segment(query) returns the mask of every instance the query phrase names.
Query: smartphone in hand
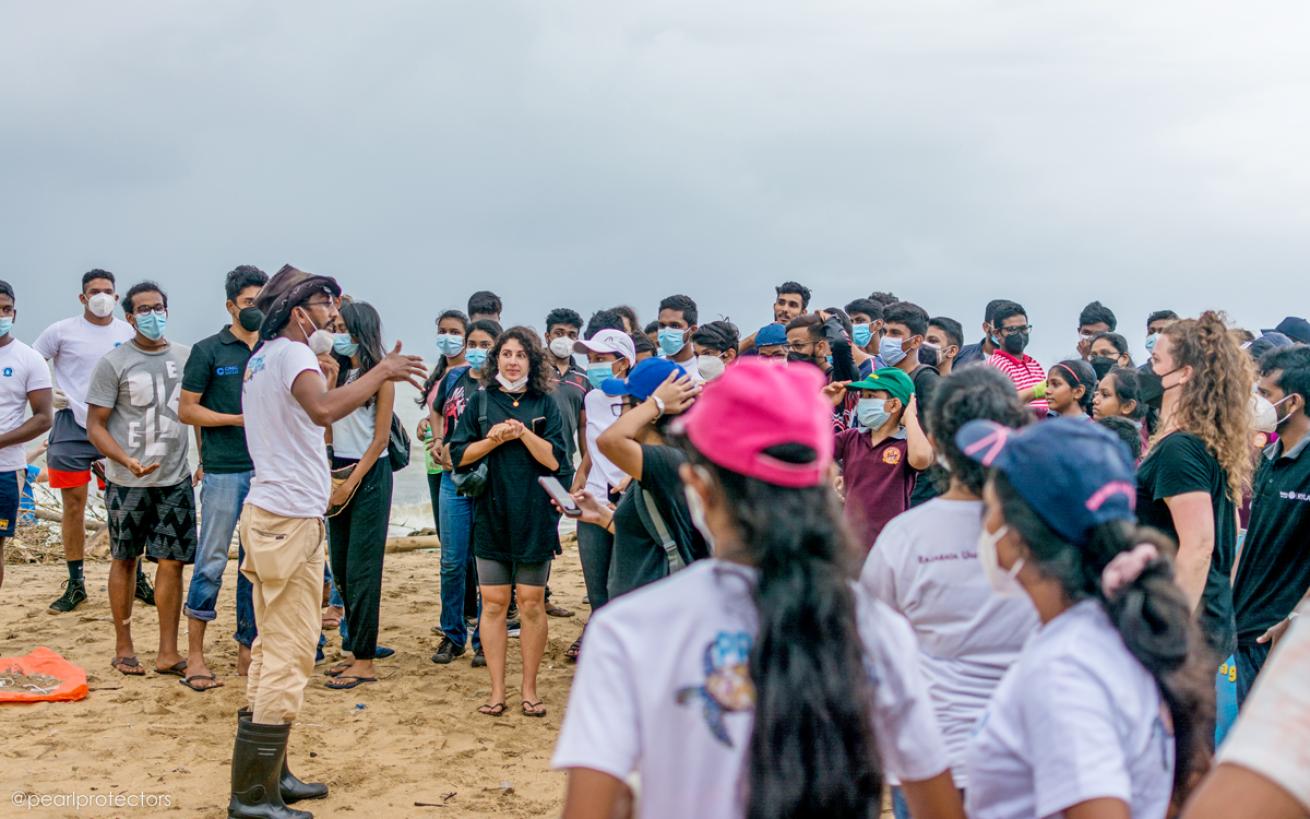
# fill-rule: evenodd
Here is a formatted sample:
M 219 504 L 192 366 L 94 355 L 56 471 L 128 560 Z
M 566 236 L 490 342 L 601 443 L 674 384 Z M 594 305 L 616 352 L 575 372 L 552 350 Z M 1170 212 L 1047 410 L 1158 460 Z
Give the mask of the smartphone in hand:
M 539 484 L 560 508 L 565 516 L 572 518 L 578 518 L 582 516 L 582 511 L 568 492 L 554 476 L 543 476 L 538 478 Z

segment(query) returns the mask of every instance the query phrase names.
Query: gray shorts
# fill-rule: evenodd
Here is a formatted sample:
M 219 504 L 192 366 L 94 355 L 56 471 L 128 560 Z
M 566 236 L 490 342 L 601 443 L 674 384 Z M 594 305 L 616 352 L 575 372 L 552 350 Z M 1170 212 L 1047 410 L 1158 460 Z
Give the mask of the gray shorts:
M 518 585 L 537 587 L 544 587 L 548 580 L 550 560 L 532 563 L 524 562 L 506 562 L 478 557 L 476 561 L 479 585 L 486 586 Z

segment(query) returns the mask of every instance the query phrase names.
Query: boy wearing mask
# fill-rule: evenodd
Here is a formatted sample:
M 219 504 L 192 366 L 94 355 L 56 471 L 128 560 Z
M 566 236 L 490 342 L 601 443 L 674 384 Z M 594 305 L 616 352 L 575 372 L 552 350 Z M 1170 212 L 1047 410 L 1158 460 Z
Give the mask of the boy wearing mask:
M 987 364 L 999 370 L 1015 385 L 1021 400 L 1027 402 L 1036 413 L 1038 418 L 1045 418 L 1049 408 L 1045 399 L 1046 387 L 1046 370 L 1040 363 L 1024 352 L 1029 343 L 1031 328 L 1024 308 L 1016 302 L 1006 301 L 996 307 L 993 314 L 993 325 L 995 329 L 991 340 L 999 346 L 987 360 Z
M 688 296 L 678 294 L 666 298 L 659 303 L 657 345 L 661 356 L 677 363 L 696 381 L 702 380 L 696 365 L 694 349 L 690 339 L 698 325 L 698 311 L 696 303 Z
M 934 452 L 919 422 L 913 381 L 900 369 L 883 367 L 865 379 L 848 384 L 834 383 L 825 388 L 825 394 L 839 406 L 848 392 L 857 398 L 856 411 L 857 426 L 839 432 L 836 437 L 834 456 L 842 470 L 845 499 L 845 517 L 866 554 L 888 522 L 908 509 L 918 473 L 933 465 Z

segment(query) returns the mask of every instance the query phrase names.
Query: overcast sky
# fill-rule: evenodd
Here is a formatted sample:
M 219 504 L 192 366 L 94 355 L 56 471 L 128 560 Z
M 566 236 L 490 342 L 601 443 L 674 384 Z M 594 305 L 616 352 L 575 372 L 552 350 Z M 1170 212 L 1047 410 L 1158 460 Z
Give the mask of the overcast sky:
M 431 356 L 432 317 L 486 287 L 505 297 L 507 321 L 539 324 L 549 308 L 569 305 L 583 313 L 627 301 L 648 321 L 661 295 L 684 291 L 699 300 L 703 320 L 728 315 L 748 332 L 769 319 L 773 284 L 798 278 L 827 306 L 884 289 L 961 320 L 974 336 L 988 298 L 1013 297 L 1027 305 L 1042 361 L 1073 351 L 1077 310 L 1096 297 L 1116 310 L 1137 355 L 1148 310 L 1226 307 L 1236 322 L 1258 328 L 1309 310 L 1310 206 L 1307 4 L 996 2 L 432 2 L 118 2 L 7 2 L 0 9 L 0 274 L 19 291 L 18 336 L 30 342 L 47 322 L 75 312 L 80 273 L 94 266 L 112 269 L 123 284 L 154 277 L 171 293 L 171 335 L 187 342 L 214 331 L 222 320 L 222 274 L 241 262 L 274 271 L 284 262 L 338 277 L 349 292 L 381 309 L 388 334 Z

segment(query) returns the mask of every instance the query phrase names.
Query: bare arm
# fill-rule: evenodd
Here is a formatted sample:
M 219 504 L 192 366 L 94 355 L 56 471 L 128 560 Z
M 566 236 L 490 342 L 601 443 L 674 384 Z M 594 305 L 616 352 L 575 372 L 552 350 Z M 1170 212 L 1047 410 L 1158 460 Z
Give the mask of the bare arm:
M 1179 541 L 1175 567 L 1178 583 L 1182 588 L 1193 611 L 1199 606 L 1206 583 L 1215 542 L 1215 531 L 1212 498 L 1207 492 L 1195 491 L 1165 498 Z
M 1068 819 L 1131 819 L 1131 813 L 1128 805 L 1120 799 L 1107 797 L 1088 800 L 1065 809 L 1064 816 Z
M 1232 763 L 1220 763 L 1205 779 L 1192 795 L 1182 813 L 1182 819 L 1298 819 L 1307 815 L 1307 809 L 1279 785 L 1256 772 Z
M 91 404 L 88 408 L 87 423 L 88 440 L 103 454 L 111 460 L 130 470 L 136 477 L 142 477 L 159 469 L 161 464 L 157 462 L 147 465 L 141 464 L 137 459 L 129 457 L 118 443 L 107 430 L 107 421 L 112 409 Z
M 932 466 L 935 458 L 934 450 L 919 422 L 917 397 L 911 397 L 905 413 L 903 419 L 906 430 L 908 462 L 912 468 L 918 471 L 923 471 Z
M 654 399 L 648 399 L 636 407 L 623 414 L 606 430 L 598 437 L 597 446 L 602 454 L 621 470 L 634 479 L 640 480 L 643 463 L 641 446 L 635 438 L 649 425 L 654 423 L 661 416 Z M 700 387 L 693 384 L 689 376 L 678 379 L 673 374 L 652 394 L 663 400 L 667 414 L 677 414 L 687 409 L 700 391 Z
M 631 816 L 632 805 L 631 792 L 623 782 L 609 774 L 586 768 L 574 768 L 569 770 L 562 819 L 618 819 Z
M 391 381 L 407 381 L 421 389 L 421 382 L 416 379 L 427 375 L 420 357 L 400 354 L 401 345 L 398 341 L 393 351 L 367 373 L 356 380 L 339 388 L 329 390 L 323 373 L 309 370 L 302 371 L 294 380 L 291 392 L 315 424 L 328 427 L 362 405 L 377 392 L 383 383 Z
M 183 423 L 198 428 L 207 427 L 244 426 L 243 416 L 239 414 L 229 414 L 216 412 L 200 405 L 201 393 L 182 390 L 180 394 L 178 413 L 179 420 Z
M 33 414 L 21 424 L 8 432 L 0 435 L 0 448 L 28 442 L 40 436 L 50 429 L 53 417 L 52 400 L 52 391 L 49 387 L 28 392 L 28 400 Z
M 902 782 L 902 788 L 912 816 L 933 817 L 940 819 L 966 819 L 959 791 L 955 786 L 949 769 L 928 780 Z

